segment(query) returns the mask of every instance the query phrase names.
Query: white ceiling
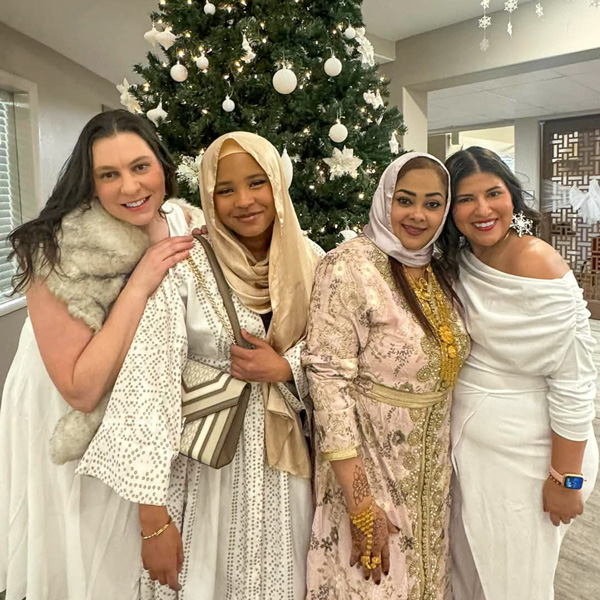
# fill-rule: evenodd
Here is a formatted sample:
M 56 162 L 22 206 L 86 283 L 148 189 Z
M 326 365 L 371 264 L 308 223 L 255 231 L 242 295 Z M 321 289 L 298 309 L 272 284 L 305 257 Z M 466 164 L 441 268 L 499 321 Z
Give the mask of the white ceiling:
M 107 79 L 116 83 L 131 74 L 131 68 L 135 63 L 144 61 L 148 46 L 141 37 L 150 27 L 149 13 L 157 8 L 159 0 L 0 0 L 0 21 L 32 38 L 37 40 Z M 393 41 L 479 16 L 482 11 L 478 0 L 364 0 L 363 13 L 368 33 Z M 492 0 L 492 10 L 501 8 L 503 0 Z
M 600 59 L 540 71 L 430 92 L 428 96 L 428 110 L 429 130 L 439 131 L 534 116 L 549 116 L 575 112 L 594 111 L 600 112 Z

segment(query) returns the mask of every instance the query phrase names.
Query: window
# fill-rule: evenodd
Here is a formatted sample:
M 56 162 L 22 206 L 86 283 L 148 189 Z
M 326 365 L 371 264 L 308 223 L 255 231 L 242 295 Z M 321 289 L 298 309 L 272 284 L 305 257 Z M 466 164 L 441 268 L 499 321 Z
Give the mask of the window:
M 22 222 L 22 217 L 18 169 L 16 130 L 15 125 L 15 115 L 14 94 L 0 89 L 0 304 L 4 303 L 11 299 L 12 288 L 11 280 L 15 272 L 15 261 L 8 261 L 10 247 L 7 241 L 7 235 Z
M 0 70 L 0 316 L 25 306 L 25 298 L 12 294 L 12 279 L 16 270 L 15 261 L 7 261 L 10 250 L 7 240 L 7 235 L 20 224 L 35 217 L 39 213 L 41 196 L 39 170 L 39 138 L 37 118 L 37 87 L 34 83 L 4 71 Z

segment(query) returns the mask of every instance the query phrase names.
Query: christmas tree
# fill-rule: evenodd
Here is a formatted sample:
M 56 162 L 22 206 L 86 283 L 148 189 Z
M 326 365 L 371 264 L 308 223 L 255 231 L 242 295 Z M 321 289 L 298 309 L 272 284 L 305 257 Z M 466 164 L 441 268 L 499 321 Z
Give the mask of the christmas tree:
M 250 130 L 270 140 L 280 151 L 290 171 L 293 164 L 293 179 L 290 190 L 303 229 L 326 250 L 341 242 L 343 230 L 359 231 L 367 220 L 371 198 L 383 169 L 399 152 L 396 136 L 405 131 L 399 111 L 386 105 L 387 83 L 377 72 L 372 45 L 365 36 L 361 11 L 362 0 L 229 0 L 214 5 L 211 0 L 159 0 L 159 10 L 151 14 L 152 29 L 143 36 L 154 49 L 147 54 L 148 64 L 134 67 L 144 83 L 131 86 L 124 81 L 121 100 L 129 109 L 145 113 L 157 126 L 161 137 L 181 163 L 179 172 L 184 182 L 182 193 L 193 203 L 199 204 L 196 175 L 202 152 L 216 137 L 233 130 Z

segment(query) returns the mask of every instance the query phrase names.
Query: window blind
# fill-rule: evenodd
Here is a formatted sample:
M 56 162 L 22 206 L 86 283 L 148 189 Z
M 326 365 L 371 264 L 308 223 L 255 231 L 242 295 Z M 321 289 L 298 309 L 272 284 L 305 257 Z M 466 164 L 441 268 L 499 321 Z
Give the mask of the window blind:
M 10 250 L 7 240 L 7 235 L 21 223 L 21 205 L 19 187 L 17 144 L 15 122 L 15 109 L 13 95 L 7 91 L 0 89 L 0 304 L 9 300 L 12 292 L 11 280 L 16 270 L 16 261 L 7 261 Z

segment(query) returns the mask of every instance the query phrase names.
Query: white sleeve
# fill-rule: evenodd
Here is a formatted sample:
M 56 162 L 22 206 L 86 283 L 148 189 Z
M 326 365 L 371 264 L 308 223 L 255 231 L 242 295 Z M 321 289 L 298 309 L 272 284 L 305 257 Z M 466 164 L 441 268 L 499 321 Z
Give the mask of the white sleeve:
M 178 279 L 172 268 L 149 300 L 113 390 L 102 424 L 76 469 L 78 473 L 96 477 L 115 490 L 119 495 L 132 502 L 156 505 L 166 505 L 169 486 L 171 464 L 178 454 L 181 428 L 181 375 L 187 356 L 187 334 L 185 322 L 185 307 L 180 294 Z
M 564 438 L 575 441 L 588 440 L 591 423 L 595 416 L 596 382 L 597 374 L 593 358 L 595 340 L 591 334 L 588 320 L 589 314 L 583 301 L 579 300 L 574 306 L 575 316 L 575 332 L 565 352 L 556 368 L 546 379 L 549 388 L 548 395 L 550 419 L 552 430 Z

